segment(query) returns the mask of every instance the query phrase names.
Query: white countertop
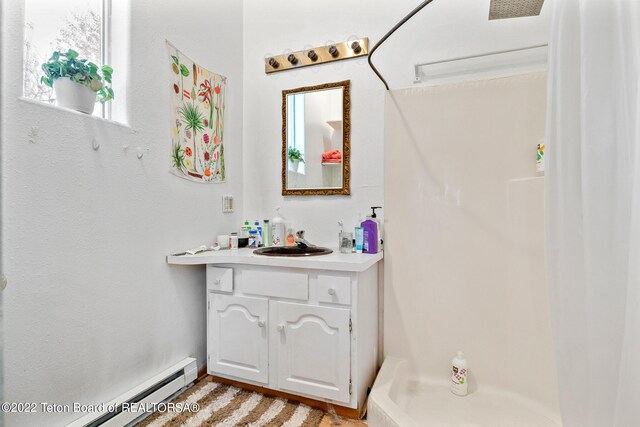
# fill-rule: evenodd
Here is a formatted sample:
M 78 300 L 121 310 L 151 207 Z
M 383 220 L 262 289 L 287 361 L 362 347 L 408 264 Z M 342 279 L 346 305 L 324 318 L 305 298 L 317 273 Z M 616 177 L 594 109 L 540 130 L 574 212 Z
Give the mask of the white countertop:
M 210 251 L 192 255 L 167 256 L 167 263 L 181 265 L 228 264 L 236 264 L 315 269 L 342 271 L 363 272 L 378 262 L 383 259 L 383 251 L 376 254 L 342 254 L 335 248 L 331 248 L 334 252 L 327 255 L 300 257 L 286 257 L 253 255 L 255 249 L 243 248 L 236 250 L 228 250 Z

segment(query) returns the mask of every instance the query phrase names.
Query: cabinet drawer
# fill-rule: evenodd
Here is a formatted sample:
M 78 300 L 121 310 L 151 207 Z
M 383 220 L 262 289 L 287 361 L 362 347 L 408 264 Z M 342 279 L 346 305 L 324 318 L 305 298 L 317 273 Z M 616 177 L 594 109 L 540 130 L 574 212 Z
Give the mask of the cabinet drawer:
M 242 287 L 241 291 L 248 294 L 304 300 L 308 300 L 308 274 L 299 272 L 260 270 L 244 270 L 242 273 Z
M 207 291 L 232 292 L 233 290 L 233 270 L 230 268 L 224 268 L 214 267 L 207 264 L 206 272 Z
M 348 276 L 319 274 L 317 282 L 317 296 L 319 302 L 338 304 L 350 305 L 351 301 L 351 294 L 350 277 Z

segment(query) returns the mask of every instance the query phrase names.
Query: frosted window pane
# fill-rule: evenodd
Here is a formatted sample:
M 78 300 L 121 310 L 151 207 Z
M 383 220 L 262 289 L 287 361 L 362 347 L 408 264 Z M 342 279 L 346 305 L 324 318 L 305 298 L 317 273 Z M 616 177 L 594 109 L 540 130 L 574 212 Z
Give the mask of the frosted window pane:
M 24 74 L 24 97 L 51 103 L 55 101 L 53 90 L 39 82 L 42 74 L 41 64 L 47 61 L 54 50 L 66 51 L 70 48 L 78 52 L 80 57 L 88 59 L 98 65 L 102 65 L 102 0 L 25 0 L 25 7 Z M 96 108 L 94 115 L 101 115 L 101 108 Z

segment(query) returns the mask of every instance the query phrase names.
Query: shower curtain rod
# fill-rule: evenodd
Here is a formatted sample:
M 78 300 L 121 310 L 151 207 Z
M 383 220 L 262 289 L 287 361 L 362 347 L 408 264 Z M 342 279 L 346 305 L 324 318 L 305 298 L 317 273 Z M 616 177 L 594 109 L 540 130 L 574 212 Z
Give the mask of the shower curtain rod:
M 386 81 L 374 65 L 371 60 L 374 52 L 397 30 L 422 9 L 434 0 L 425 0 L 420 4 L 400 21 L 376 43 L 370 51 L 368 57 L 368 61 L 369 65 L 374 72 L 383 83 L 387 91 L 390 89 Z M 537 47 L 542 47 L 547 45 L 541 45 L 537 46 L 533 46 L 526 48 L 495 52 L 467 57 L 462 57 L 444 61 L 441 61 L 416 65 L 416 66 L 430 65 L 438 63 L 454 61 L 463 59 L 467 59 L 495 54 L 529 49 Z M 417 74 L 417 67 L 416 72 Z
M 416 64 L 414 65 L 415 79 L 416 83 L 420 81 L 419 69 L 420 67 L 453 62 L 457 61 L 484 57 L 501 54 L 508 53 L 516 52 L 539 48 L 548 47 L 548 44 L 540 44 L 526 47 L 504 50 L 495 51 L 479 54 L 465 56 L 442 60 L 423 63 Z
M 369 65 L 374 72 L 384 84 L 387 90 L 389 90 L 389 87 L 386 81 L 378 71 L 372 63 L 371 58 L 373 54 L 382 43 L 384 43 L 387 39 L 390 36 L 399 28 L 410 19 L 417 13 L 434 0 L 425 0 L 407 15 L 390 30 L 390 31 L 386 33 L 380 41 L 378 41 L 370 51 L 368 57 L 368 61 Z

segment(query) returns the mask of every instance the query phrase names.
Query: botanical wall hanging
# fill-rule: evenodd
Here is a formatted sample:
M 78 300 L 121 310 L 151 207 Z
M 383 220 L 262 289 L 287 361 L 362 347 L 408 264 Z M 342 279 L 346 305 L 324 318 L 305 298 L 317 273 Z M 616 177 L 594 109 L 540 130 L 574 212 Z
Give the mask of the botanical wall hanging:
M 225 182 L 224 143 L 224 119 L 225 97 L 227 78 L 204 69 L 183 54 L 167 41 L 171 79 L 170 85 L 171 103 L 171 134 L 172 138 L 171 171 L 175 175 L 198 182 L 209 183 Z

